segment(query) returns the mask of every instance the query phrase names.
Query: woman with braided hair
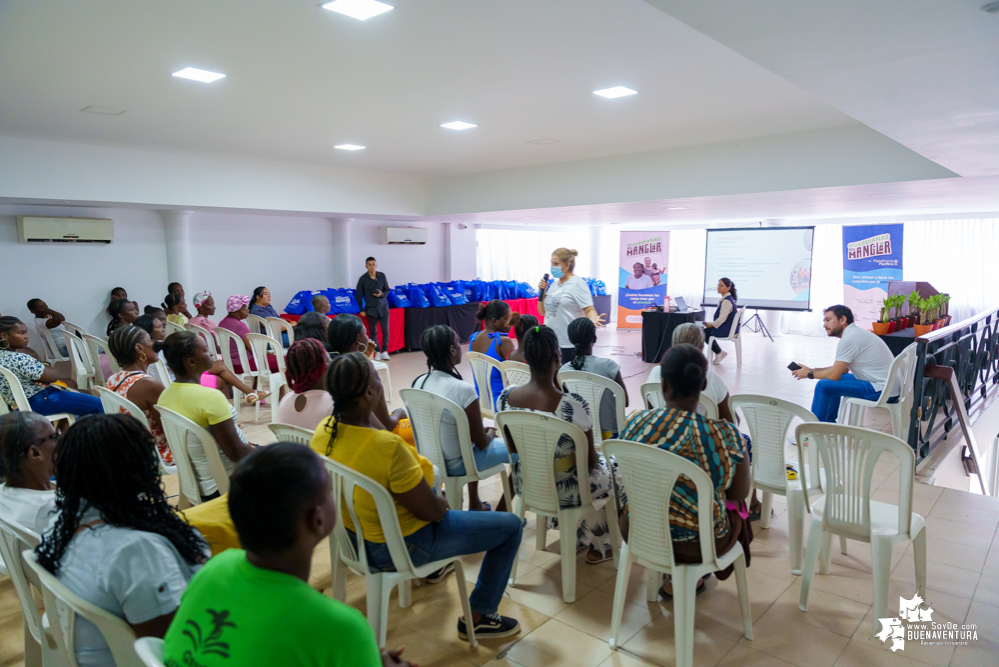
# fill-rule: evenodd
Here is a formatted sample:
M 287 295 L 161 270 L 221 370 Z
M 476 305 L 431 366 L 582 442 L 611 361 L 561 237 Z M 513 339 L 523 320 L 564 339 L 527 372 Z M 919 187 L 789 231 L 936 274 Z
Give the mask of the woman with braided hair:
M 527 331 L 539 325 L 538 319 L 534 315 L 516 314 L 520 317 L 511 318 L 512 327 L 516 335 L 517 343 L 518 347 L 509 354 L 508 360 L 522 363 L 526 363 L 523 345 L 524 338 Z
M 122 370 L 110 376 L 106 383 L 107 389 L 120 395 L 135 404 L 146 416 L 160 456 L 166 465 L 173 465 L 173 456 L 166 439 L 156 406 L 158 400 L 165 388 L 161 381 L 147 373 L 148 367 L 159 359 L 158 355 L 164 344 L 158 341 L 154 342 L 146 331 L 137 326 L 128 325 L 115 330 L 109 338 L 108 343 L 109 350 Z
M 412 387 L 430 392 L 449 400 L 463 409 L 468 421 L 473 450 L 474 462 L 477 470 L 485 470 L 501 463 L 511 463 L 510 455 L 503 440 L 497 437 L 495 428 L 484 428 L 478 396 L 474 387 L 463 379 L 457 368 L 462 359 L 462 349 L 458 335 L 447 325 L 435 325 L 425 330 L 421 339 L 421 347 L 427 359 L 428 373 L 421 375 L 413 382 Z M 440 421 L 440 443 L 449 476 L 461 476 L 466 474 L 466 468 L 462 459 L 456 418 L 449 412 L 443 411 Z M 490 511 L 490 505 L 480 500 L 478 493 L 478 481 L 467 484 L 469 495 L 469 509 L 475 511 Z M 506 510 L 505 505 L 499 505 L 497 510 Z
M 509 336 L 512 318 L 509 303 L 495 299 L 486 303 L 480 304 L 476 318 L 483 323 L 483 330 L 474 332 L 469 338 L 469 351 L 483 354 L 500 362 L 505 361 L 514 350 L 514 345 Z M 489 375 L 495 409 L 495 400 L 504 388 L 503 377 L 499 370 L 492 368 Z M 481 393 L 476 380 L 473 376 L 476 390 Z
M 432 464 L 401 438 L 373 425 L 373 409 L 382 393 L 380 380 L 372 363 L 357 351 L 333 356 L 326 372 L 326 387 L 334 401 L 333 414 L 317 428 L 310 445 L 313 450 L 372 479 L 393 494 L 400 528 L 415 567 L 454 556 L 485 552 L 476 586 L 469 599 L 475 635 L 480 639 L 506 637 L 519 632 L 519 622 L 497 613 L 522 536 L 522 525 L 517 516 L 506 512 L 477 512 L 449 511 L 446 501 L 432 490 L 437 487 Z M 366 492 L 355 493 L 354 506 L 363 529 L 369 565 L 385 572 L 394 569 L 373 499 Z M 426 579 L 437 584 L 453 567 L 449 565 Z M 341 515 L 345 528 L 354 536 L 355 525 L 345 510 Z M 465 621 L 458 620 L 458 637 L 467 640 Z
M 575 444 L 572 438 L 563 435 L 556 446 L 554 470 L 560 506 L 566 508 L 579 506 L 579 484 L 588 482 L 594 506 L 599 510 L 609 503 L 612 487 L 611 476 L 612 472 L 620 489 L 622 482 L 613 458 L 606 458 L 596 451 L 593 439 L 590 407 L 580 395 L 563 393 L 556 382 L 556 374 L 561 365 L 562 351 L 557 334 L 550 327 L 541 325 L 528 330 L 521 344 L 531 371 L 531 380 L 523 386 L 507 388 L 500 396 L 497 411 L 522 410 L 544 413 L 575 425 L 586 434 L 587 442 L 588 481 L 581 478 L 582 471 L 577 471 Z M 581 521 L 577 527 L 577 548 L 587 550 L 586 563 L 596 564 L 612 558 L 610 534 L 606 520 L 596 521 Z M 517 493 L 522 493 L 523 475 L 518 462 L 512 466 L 513 483 Z M 516 445 L 508 431 L 504 437 L 512 456 L 516 451 Z M 550 519 L 549 528 L 557 527 L 557 520 Z M 620 503 L 626 503 L 626 497 L 621 493 Z M 618 508 L 608 507 L 607 511 L 618 511 Z
M 570 362 L 563 365 L 559 371 L 582 371 L 595 374 L 614 381 L 623 389 L 625 397 L 625 406 L 628 407 L 628 394 L 620 370 L 620 365 L 611 359 L 593 356 L 593 349 L 597 340 L 596 327 L 590 319 L 583 317 L 572 321 L 568 328 L 569 341 L 573 344 L 575 355 Z M 616 399 L 610 390 L 605 389 L 601 398 L 599 412 L 601 429 L 603 438 L 615 438 L 618 431 Z
M 126 298 L 112 300 L 107 309 L 107 311 L 111 319 L 106 330 L 106 335 L 109 337 L 114 330 L 121 326 L 128 324 L 133 324 L 139 316 L 139 311 L 137 305 Z
M 98 415 L 76 421 L 56 448 L 56 497 L 57 517 L 36 550 L 38 562 L 78 596 L 125 620 L 138 636 L 164 637 L 188 583 L 209 556 L 208 546 L 200 533 L 183 520 L 168 502 L 161 483 L 153 436 L 129 415 Z M 80 667 L 115 664 L 107 644 L 97 626 L 78 616 L 75 629 L 75 655 Z
M 321 342 L 313 338 L 295 339 L 286 354 L 286 367 L 288 383 L 291 390 L 280 401 L 276 420 L 280 423 L 295 425 L 313 431 L 322 420 L 331 415 L 334 402 L 324 386 L 325 373 L 330 360 L 330 356 Z
M 4 483 L 0 485 L 0 515 L 15 524 L 40 536 L 47 528 L 55 511 L 55 488 L 51 481 L 55 470 L 54 454 L 59 435 L 49 420 L 35 412 L 17 411 L 0 416 L 0 473 L 4 478 Z

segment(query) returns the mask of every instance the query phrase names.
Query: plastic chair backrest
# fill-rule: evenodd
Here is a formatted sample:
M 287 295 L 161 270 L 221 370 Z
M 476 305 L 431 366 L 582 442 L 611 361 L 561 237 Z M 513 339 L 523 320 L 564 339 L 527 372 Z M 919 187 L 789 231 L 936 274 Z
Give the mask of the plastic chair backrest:
M 82 327 L 68 321 L 63 321 L 62 325 L 65 331 L 75 336 L 76 336 L 82 340 L 85 335 L 89 335 L 87 331 Z
M 218 341 L 214 334 L 207 329 L 200 326 L 189 323 L 185 325 L 185 329 L 200 336 L 202 338 L 209 350 L 210 355 L 214 358 L 218 358 L 219 354 L 215 351 L 220 348 Z
M 728 399 L 733 413 L 741 410 L 751 438 L 753 451 L 752 470 L 753 480 L 762 490 L 776 490 L 786 494 L 787 480 L 785 445 L 788 431 L 794 418 L 798 418 L 807 423 L 819 422 L 817 417 L 807 409 L 789 401 L 765 395 L 735 394 Z M 818 489 L 818 473 L 815 465 L 811 465 L 811 461 L 818 461 L 814 458 L 809 460 L 809 475 L 814 475 L 816 479 L 807 481 L 805 493 L 812 489 Z M 799 461 L 806 461 L 804 447 L 798 446 Z M 798 469 L 802 476 L 805 470 Z
M 498 431 L 508 437 L 507 442 L 512 441 L 520 458 L 520 468 L 523 479 L 522 497 L 527 506 L 555 516 L 560 509 L 554 471 L 555 453 L 560 438 L 564 436 L 570 437 L 574 444 L 577 475 L 583 476 L 578 485 L 581 508 L 591 506 L 590 486 L 585 477 L 588 470 L 588 444 L 585 434 L 580 428 L 553 415 L 530 411 L 510 410 L 497 413 L 495 421 Z
M 893 361 L 886 375 L 885 382 L 885 388 L 877 402 L 881 405 L 887 404 L 888 399 L 892 397 L 895 387 L 899 388 L 898 403 L 905 405 L 911 405 L 914 389 L 914 379 L 917 356 L 917 344 L 913 343 L 904 349 Z
M 271 336 L 261 334 L 249 333 L 246 338 L 250 343 L 257 368 L 258 377 L 265 381 L 272 375 L 269 364 L 268 349 L 270 349 L 273 356 L 277 362 L 279 373 L 287 378 L 285 363 L 284 349 L 281 343 Z
M 112 371 L 112 374 L 120 372 L 121 368 L 117 361 L 111 353 L 108 344 L 106 340 L 89 334 L 84 334 L 83 338 L 87 346 L 88 351 L 95 367 L 95 371 L 100 370 L 102 378 L 103 376 L 103 371 L 100 364 L 100 355 L 104 354 Z M 104 378 L 105 383 L 108 378 Z
M 50 362 L 64 361 L 69 360 L 60 353 L 56 345 L 53 337 L 49 329 L 43 326 L 38 326 L 36 331 L 42 339 L 46 360 Z
M 471 365 L 478 391 L 480 407 L 484 415 L 493 414 L 496 396 L 494 396 L 491 381 L 492 373 L 494 369 L 500 373 L 505 387 L 507 380 L 499 361 L 484 354 L 468 351 L 466 356 Z
M 168 336 L 172 334 L 186 331 L 186 328 L 174 322 L 168 320 L 165 324 L 166 324 L 166 333 Z
M 364 530 L 355 510 L 355 493 L 366 493 L 373 498 L 381 527 L 396 573 L 412 573 L 414 569 L 402 535 L 395 503 L 387 489 L 371 479 L 327 457 L 323 457 L 324 463 L 331 477 L 333 496 L 341 510 L 341 517 L 345 514 L 351 518 L 358 545 L 364 545 Z M 360 573 L 370 573 L 365 548 L 356 549 L 342 520 L 337 522 L 330 539 L 331 553 L 337 553 L 344 562 Z
M 530 367 L 525 363 L 510 360 L 501 362 L 500 367 L 506 375 L 506 386 L 522 386 L 526 384 L 530 381 Z
M 81 616 L 95 625 L 101 633 L 108 645 L 117 667 L 142 667 L 142 663 L 134 649 L 135 633 L 124 620 L 80 598 L 38 563 L 34 553 L 26 549 L 23 553 L 23 560 L 36 574 L 41 584 L 46 612 L 49 617 L 49 624 L 56 636 L 56 642 L 64 663 L 73 667 L 77 666 L 75 655 L 75 631 L 76 615 Z
M 257 371 L 251 371 L 246 353 L 246 349 L 243 340 L 232 332 L 221 327 L 217 327 L 215 333 L 218 339 L 222 358 L 224 365 L 236 375 L 235 366 L 237 359 L 233 359 L 232 354 L 232 346 L 236 348 L 239 365 L 243 370 L 242 375 L 256 375 Z
M 628 490 L 629 508 L 629 532 L 627 541 L 630 551 L 638 557 L 661 567 L 672 569 L 676 565 L 671 532 L 670 503 L 674 486 L 681 475 L 689 479 L 695 487 L 698 501 L 697 514 L 702 563 L 708 564 L 716 561 L 713 521 L 714 488 L 709 476 L 701 467 L 689 460 L 671 452 L 642 443 L 619 440 L 609 440 L 604 442 L 604 453 L 615 458 L 625 486 Z
M 164 639 L 153 637 L 143 637 L 138 639 L 134 643 L 134 648 L 136 653 L 145 667 L 165 667 L 164 658 Z
M 476 469 L 471 449 L 472 444 L 468 419 L 463 409 L 454 402 L 425 390 L 414 388 L 400 390 L 400 397 L 403 401 L 412 426 L 415 442 L 420 453 L 438 467 L 442 475 L 447 475 L 445 459 L 441 443 L 441 416 L 446 411 L 450 413 L 456 422 L 461 455 L 467 475 L 472 475 Z
M 595 443 L 599 444 L 602 440 L 602 433 L 608 429 L 600 421 L 601 406 L 606 396 L 605 392 L 610 391 L 615 400 L 615 406 L 618 428 L 623 428 L 625 420 L 625 403 L 626 399 L 624 389 L 614 381 L 599 375 L 583 371 L 569 370 L 559 372 L 557 378 L 559 384 L 568 392 L 578 394 L 584 398 L 589 405 L 594 425 L 593 432 Z
M 19 379 L 14 373 L 5 367 L 0 366 L 0 376 L 3 377 L 15 399 L 15 407 L 19 410 L 28 412 L 32 411 L 29 403 Z M 0 399 L 1 404 L 4 399 Z
M 665 407 L 665 400 L 662 392 L 662 388 L 660 382 L 646 382 L 641 385 L 640 392 L 647 409 L 655 409 Z
M 229 491 L 229 479 L 221 458 L 217 442 L 211 434 L 188 418 L 170 409 L 157 405 L 165 435 L 173 455 L 179 478 L 180 491 L 193 506 L 201 503 L 201 492 L 197 476 L 191 461 L 187 445 L 190 437 L 198 440 L 203 447 L 212 477 L 217 485 L 221 496 Z
M 718 405 L 715 401 L 702 392 L 699 396 L 699 404 L 697 412 L 702 415 L 710 419 L 717 420 L 720 418 Z
M 270 325 L 266 319 L 256 315 L 247 315 L 246 323 L 252 333 L 273 337 L 272 331 Z
M 915 374 L 917 363 L 917 345 L 914 343 L 905 349 L 898 357 L 907 357 L 902 363 L 904 367 L 900 375 L 900 381 L 898 401 L 902 416 L 902 426 L 901 435 L 907 438 L 911 419 L 911 413 L 914 397 Z M 885 391 L 882 395 L 889 393 Z
M 899 462 L 899 507 L 898 522 L 900 534 L 909 534 L 911 519 L 915 456 L 911 447 L 905 442 L 889 434 L 853 426 L 817 422 L 798 425 L 795 435 L 799 443 L 807 438 L 821 460 L 826 476 L 826 490 L 825 507 L 822 517 L 823 527 L 832 527 L 839 535 L 844 533 L 870 538 L 870 507 L 871 481 L 875 466 L 882 453 L 886 451 L 894 453 Z
M 287 333 L 289 345 L 294 342 L 294 325 L 279 317 L 269 317 L 265 319 L 270 326 L 270 330 L 274 338 L 280 340 L 282 333 Z
M 278 441 L 291 441 L 310 446 L 314 432 L 299 426 L 287 424 L 276 423 L 272 423 L 267 425 Z
M 73 377 L 76 378 L 82 375 L 95 377 L 94 366 L 90 358 L 90 355 L 85 342 L 73 335 L 68 334 L 64 337 L 67 347 L 71 364 Z
M 40 536 L 0 516 L 0 554 L 12 580 L 21 605 L 23 619 L 35 641 L 40 644 L 44 642 L 41 613 L 32 593 L 27 579 L 21 554 L 27 548 L 34 548 L 40 543 Z
M 158 378 L 164 386 L 167 389 L 172 383 L 169 370 L 164 360 L 161 358 L 147 367 L 147 371 Z
M 101 400 L 104 411 L 107 414 L 127 413 L 134 417 L 149 431 L 150 425 L 145 414 L 137 405 L 121 395 L 104 387 L 97 387 L 96 389 Z

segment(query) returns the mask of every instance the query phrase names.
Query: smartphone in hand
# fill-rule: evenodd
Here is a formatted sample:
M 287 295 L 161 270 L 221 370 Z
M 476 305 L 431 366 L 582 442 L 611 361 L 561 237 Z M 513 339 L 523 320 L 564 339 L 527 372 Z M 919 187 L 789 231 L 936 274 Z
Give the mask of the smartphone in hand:
M 794 371 L 798 370 L 802 367 L 801 366 L 795 362 L 792 361 L 787 367 L 789 370 Z

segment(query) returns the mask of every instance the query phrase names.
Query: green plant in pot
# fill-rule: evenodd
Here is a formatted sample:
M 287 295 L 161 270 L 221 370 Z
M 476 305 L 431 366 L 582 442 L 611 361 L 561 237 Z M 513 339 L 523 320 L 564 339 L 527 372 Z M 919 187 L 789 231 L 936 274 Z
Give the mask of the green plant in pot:
M 949 294 L 941 294 L 942 302 L 941 306 L 942 310 L 942 315 L 945 321 L 945 326 L 949 326 L 951 322 L 951 317 L 949 314 L 949 302 L 951 298 Z
M 917 324 L 919 311 L 918 305 L 921 299 L 920 294 L 916 291 L 912 291 L 908 297 L 909 311 L 909 325 L 914 326 Z
M 889 312 L 893 302 L 893 297 L 886 297 L 882 302 L 882 304 L 878 321 L 872 324 L 873 332 L 877 335 L 885 335 L 890 333 L 890 329 Z

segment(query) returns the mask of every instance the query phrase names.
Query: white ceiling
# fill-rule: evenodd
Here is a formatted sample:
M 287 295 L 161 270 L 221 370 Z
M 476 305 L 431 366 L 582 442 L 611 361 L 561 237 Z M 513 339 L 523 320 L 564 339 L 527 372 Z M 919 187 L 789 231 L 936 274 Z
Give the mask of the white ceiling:
M 504 0 L 497 2 L 458 0 L 394 0 L 395 10 L 363 22 L 321 9 L 318 0 L 230 0 L 4 1 L 0 3 L 0 134 L 71 142 L 300 161 L 431 176 L 453 175 L 696 145 L 853 124 L 854 120 L 805 91 L 640 0 Z M 227 74 L 226 78 L 208 85 L 170 77 L 170 73 L 189 65 Z M 641 94 L 615 100 L 597 97 L 590 91 L 619 84 L 638 89 Z M 441 129 L 438 124 L 458 119 L 480 124 L 464 133 Z M 89 104 L 127 111 L 117 117 L 79 112 Z M 348 153 L 332 149 L 336 143 L 362 144 L 367 150 Z M 560 141 L 546 145 L 527 143 L 540 138 Z

